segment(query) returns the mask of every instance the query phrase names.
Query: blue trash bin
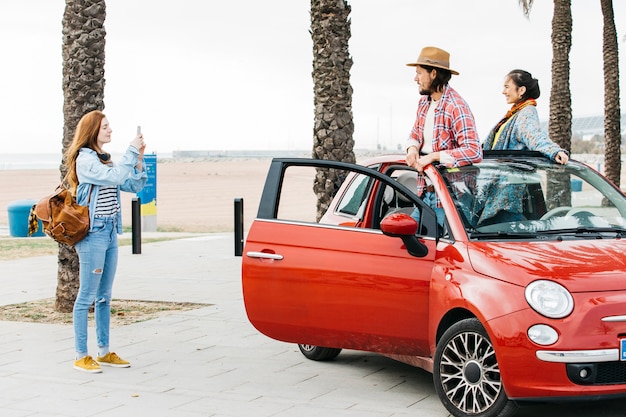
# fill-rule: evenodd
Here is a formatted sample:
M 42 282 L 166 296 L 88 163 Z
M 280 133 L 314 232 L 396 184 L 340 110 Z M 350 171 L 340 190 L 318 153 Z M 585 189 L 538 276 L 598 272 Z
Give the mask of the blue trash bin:
M 583 181 L 578 179 L 572 179 L 570 180 L 571 184 L 571 188 L 572 192 L 581 192 L 582 190 Z
M 38 200 L 18 200 L 11 202 L 8 206 L 8 212 L 9 232 L 12 237 L 28 237 L 28 220 L 31 208 Z M 31 236 L 44 236 L 42 221 L 38 221 L 38 230 Z

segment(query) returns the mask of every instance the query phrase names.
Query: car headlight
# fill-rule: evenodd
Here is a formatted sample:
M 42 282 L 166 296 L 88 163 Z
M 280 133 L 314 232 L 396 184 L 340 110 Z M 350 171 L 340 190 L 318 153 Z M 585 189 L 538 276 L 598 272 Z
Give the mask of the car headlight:
M 567 316 L 572 312 L 574 305 L 573 299 L 568 290 L 561 285 L 552 281 L 544 280 L 538 280 L 529 284 L 525 290 L 525 297 L 528 303 L 535 311 L 544 316 L 550 318 L 562 318 Z

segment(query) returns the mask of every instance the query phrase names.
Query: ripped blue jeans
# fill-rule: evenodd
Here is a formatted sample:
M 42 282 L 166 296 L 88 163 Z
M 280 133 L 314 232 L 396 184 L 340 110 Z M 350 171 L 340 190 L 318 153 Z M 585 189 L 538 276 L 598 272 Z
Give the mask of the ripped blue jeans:
M 76 359 L 88 355 L 87 341 L 88 337 L 88 315 L 90 307 L 95 303 L 95 326 L 98 350 L 99 354 L 105 354 L 109 350 L 110 308 L 113 283 L 118 261 L 117 221 L 115 216 L 95 218 L 91 230 L 86 237 L 74 246 L 78 254 L 80 266 L 80 285 L 73 311 Z

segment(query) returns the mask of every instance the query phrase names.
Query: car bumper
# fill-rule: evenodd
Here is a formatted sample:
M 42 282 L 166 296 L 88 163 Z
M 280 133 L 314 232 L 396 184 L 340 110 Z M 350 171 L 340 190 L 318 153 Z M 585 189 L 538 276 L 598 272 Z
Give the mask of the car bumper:
M 547 362 L 570 363 L 599 362 L 604 362 L 619 361 L 619 349 L 600 349 L 596 350 L 561 351 L 555 350 L 537 350 L 536 355 L 539 360 Z
M 546 319 L 529 308 L 490 321 L 489 325 L 497 355 L 503 383 L 510 399 L 518 399 L 589 396 L 594 397 L 626 394 L 626 361 L 620 359 L 620 339 L 626 338 L 626 321 L 611 319 L 619 316 L 618 312 L 626 312 L 626 296 L 613 294 L 596 294 L 590 295 L 574 294 L 577 311 L 568 318 L 557 320 Z M 538 323 L 548 324 L 558 331 L 559 339 L 555 344 L 548 346 L 541 346 L 532 342 L 526 334 L 529 327 Z M 598 299 L 605 299 L 605 303 L 598 304 Z

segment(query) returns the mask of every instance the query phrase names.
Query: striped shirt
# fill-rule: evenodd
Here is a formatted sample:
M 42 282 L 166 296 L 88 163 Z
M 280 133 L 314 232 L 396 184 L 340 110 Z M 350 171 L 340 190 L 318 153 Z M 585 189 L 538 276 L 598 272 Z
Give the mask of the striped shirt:
M 117 198 L 117 186 L 102 186 L 99 191 L 96 204 L 95 213 L 95 217 L 107 217 L 112 216 L 117 214 L 120 208 L 120 205 Z

